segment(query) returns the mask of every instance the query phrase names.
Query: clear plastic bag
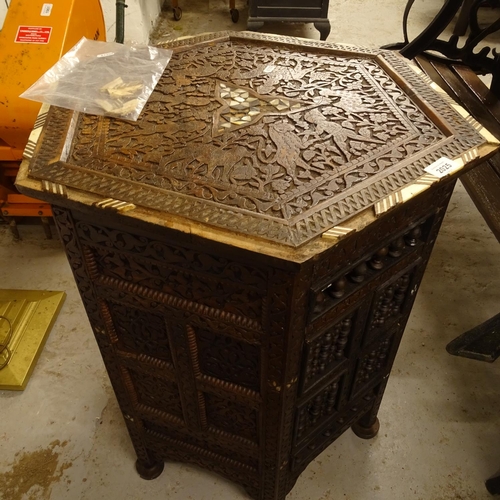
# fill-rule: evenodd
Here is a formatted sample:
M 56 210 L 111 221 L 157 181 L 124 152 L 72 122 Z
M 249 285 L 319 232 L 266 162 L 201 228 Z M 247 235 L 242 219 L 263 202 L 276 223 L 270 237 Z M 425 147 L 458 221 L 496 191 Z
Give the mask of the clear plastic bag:
M 94 41 L 83 38 L 36 82 L 19 97 L 87 113 L 121 118 L 136 121 L 160 78 L 172 55 L 172 51 L 149 46 L 128 46 L 116 43 Z

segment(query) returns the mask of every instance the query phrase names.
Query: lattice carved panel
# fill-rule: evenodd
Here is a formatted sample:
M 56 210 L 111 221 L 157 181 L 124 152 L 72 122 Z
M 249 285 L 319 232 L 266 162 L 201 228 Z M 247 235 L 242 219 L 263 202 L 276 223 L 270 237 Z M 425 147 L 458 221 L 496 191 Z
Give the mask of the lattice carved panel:
M 352 393 L 353 397 L 361 392 L 365 387 L 374 385 L 379 382 L 382 375 L 390 362 L 390 352 L 394 339 L 394 335 L 390 335 L 381 338 L 370 345 L 365 353 L 359 357 L 353 382 Z
M 96 275 L 129 283 L 167 294 L 174 298 L 186 299 L 196 304 L 207 306 L 222 310 L 230 315 L 237 315 L 251 318 L 255 323 L 262 320 L 262 304 L 265 293 L 266 276 L 264 272 L 250 266 L 238 265 L 223 258 L 192 251 L 142 236 L 125 233 L 100 226 L 79 222 L 78 227 L 80 233 L 89 243 L 88 248 L 91 253 L 92 266 Z M 187 270 L 191 263 L 191 271 Z
M 395 269 L 397 265 L 406 260 L 410 254 L 417 254 L 424 244 L 432 218 L 424 222 L 413 227 L 403 234 L 396 237 L 391 237 L 389 241 L 375 251 L 348 268 L 331 280 L 318 291 L 313 292 L 311 316 L 315 318 L 322 315 L 348 296 L 365 287 L 366 283 L 381 277 L 391 268 Z M 380 326 L 386 321 L 380 316 L 377 323 L 373 323 L 373 328 Z M 378 314 L 383 314 L 385 319 L 392 315 L 381 310 Z M 405 292 L 398 289 L 397 295 L 402 302 L 403 298 L 399 296 Z M 394 308 L 400 309 L 394 304 Z M 392 299 L 391 295 L 388 300 Z
M 134 398 L 139 405 L 143 405 L 154 410 L 159 410 L 175 416 L 182 418 L 183 414 L 179 391 L 177 384 L 157 377 L 134 370 L 128 369 L 127 372 L 135 392 Z
M 248 407 L 242 404 L 208 393 L 204 393 L 205 405 L 208 425 L 232 434 L 243 437 L 254 442 L 258 442 L 258 412 L 254 409 Z
M 258 468 L 258 450 L 257 446 L 249 447 L 244 445 L 238 441 L 234 441 L 230 443 L 221 439 L 216 435 L 212 437 L 208 438 L 206 434 L 200 435 L 194 435 L 187 432 L 183 432 L 149 421 L 144 421 L 146 431 L 157 434 L 159 439 L 166 438 L 185 443 L 188 445 L 197 446 L 210 452 L 231 458 L 256 469 Z
M 114 333 L 116 334 L 119 349 L 137 354 L 143 354 L 172 363 L 172 355 L 167 335 L 166 326 L 164 318 L 155 314 L 137 309 L 131 308 L 122 304 L 109 301 L 106 304 L 112 318 Z
M 316 434 L 312 434 L 310 438 L 303 444 L 298 447 L 299 451 L 296 453 L 292 462 L 291 469 L 299 473 L 304 469 L 311 460 L 320 453 L 366 412 L 372 406 L 376 396 L 376 391 L 372 390 L 360 399 L 353 402 L 342 410 L 342 416 L 334 414 L 320 429 Z
M 375 301 L 371 324 L 369 326 L 370 330 L 374 330 L 388 326 L 393 319 L 399 315 L 408 293 L 411 280 L 411 273 L 406 273 L 393 283 L 385 288 L 377 297 Z
M 198 350 L 197 348 L 199 366 L 201 373 L 224 381 L 251 389 L 257 392 L 260 392 L 260 380 L 261 366 L 260 347 L 236 340 L 230 337 L 222 335 L 218 335 L 213 332 L 199 329 L 196 333 Z

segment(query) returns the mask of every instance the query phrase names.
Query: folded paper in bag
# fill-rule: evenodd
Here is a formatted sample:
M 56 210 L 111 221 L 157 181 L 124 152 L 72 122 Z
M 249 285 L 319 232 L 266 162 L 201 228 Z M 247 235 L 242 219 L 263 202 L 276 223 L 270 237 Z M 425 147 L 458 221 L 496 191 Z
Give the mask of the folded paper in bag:
M 165 69 L 172 55 L 172 51 L 149 46 L 128 46 L 117 43 L 94 41 L 83 38 L 36 82 L 20 96 L 24 98 L 86 113 L 121 118 L 136 121 Z

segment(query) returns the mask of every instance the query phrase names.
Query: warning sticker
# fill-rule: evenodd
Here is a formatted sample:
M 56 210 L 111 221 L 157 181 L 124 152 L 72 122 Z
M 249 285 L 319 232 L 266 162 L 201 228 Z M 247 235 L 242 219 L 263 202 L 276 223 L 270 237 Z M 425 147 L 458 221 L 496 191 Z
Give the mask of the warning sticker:
M 34 26 L 19 26 L 15 40 L 16 43 L 48 44 L 49 42 L 52 30 L 52 27 Z

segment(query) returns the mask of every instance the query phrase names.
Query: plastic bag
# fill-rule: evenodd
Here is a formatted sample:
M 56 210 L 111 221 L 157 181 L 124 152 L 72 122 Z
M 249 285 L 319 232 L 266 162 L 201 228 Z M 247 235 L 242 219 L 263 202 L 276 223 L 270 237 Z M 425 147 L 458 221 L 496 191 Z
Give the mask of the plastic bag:
M 20 96 L 27 99 L 87 113 L 121 118 L 136 121 L 160 78 L 172 55 L 172 51 L 149 46 L 128 46 L 116 43 L 95 41 L 83 38 L 36 82 Z

